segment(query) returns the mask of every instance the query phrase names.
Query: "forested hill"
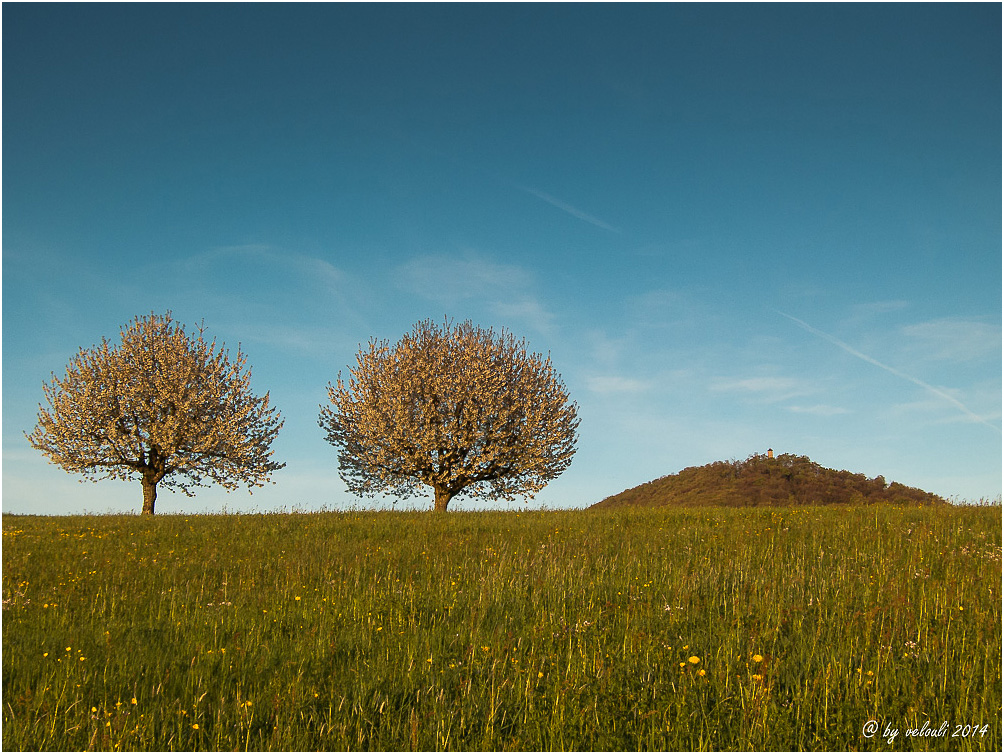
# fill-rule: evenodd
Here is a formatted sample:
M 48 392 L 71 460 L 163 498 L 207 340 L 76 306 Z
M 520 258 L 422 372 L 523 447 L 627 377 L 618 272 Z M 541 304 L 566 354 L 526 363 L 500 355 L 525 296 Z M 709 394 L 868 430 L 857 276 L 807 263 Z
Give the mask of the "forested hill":
M 785 454 L 774 457 L 755 454 L 743 461 L 721 461 L 698 467 L 685 468 L 677 474 L 666 476 L 624 491 L 594 504 L 593 509 L 627 505 L 650 506 L 700 506 L 707 505 L 730 506 L 896 503 L 936 505 L 948 503 L 942 497 L 894 482 L 888 484 L 881 475 L 871 480 L 864 475 L 824 468 L 807 457 Z

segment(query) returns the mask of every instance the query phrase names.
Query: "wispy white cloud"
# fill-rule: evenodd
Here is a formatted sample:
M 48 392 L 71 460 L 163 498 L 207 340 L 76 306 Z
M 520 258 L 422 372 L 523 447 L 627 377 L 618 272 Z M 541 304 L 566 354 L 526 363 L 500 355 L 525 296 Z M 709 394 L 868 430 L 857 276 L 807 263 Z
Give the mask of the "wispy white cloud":
M 330 352 L 333 348 L 350 341 L 344 334 L 334 328 L 321 325 L 283 324 L 272 322 L 262 322 L 260 323 L 247 323 L 243 330 L 248 341 L 263 344 L 288 351 L 295 351 L 303 354 L 316 355 Z
M 220 263 L 233 266 L 234 270 L 246 270 L 250 267 L 252 272 L 262 271 L 270 275 L 280 272 L 286 276 L 292 274 L 301 276 L 316 284 L 341 292 L 344 288 L 347 281 L 347 275 L 325 259 L 294 251 L 289 251 L 266 245 L 234 245 L 214 248 L 185 260 L 185 266 L 194 269 L 202 269 L 211 264 Z
M 995 430 L 1000 430 L 986 419 L 970 409 L 961 401 L 943 388 L 939 388 L 881 362 L 861 352 L 844 342 L 810 325 L 802 320 L 782 312 L 775 310 L 780 315 L 792 321 L 807 331 L 829 342 L 855 357 L 922 388 L 952 404 L 973 421 L 983 424 Z
M 492 302 L 488 305 L 494 313 L 503 318 L 520 320 L 538 332 L 547 333 L 553 331 L 555 316 L 542 305 L 539 300 L 527 295 L 509 300 L 501 300 Z
M 515 319 L 542 333 L 550 333 L 554 326 L 554 316 L 535 293 L 536 281 L 532 274 L 517 265 L 499 263 L 470 251 L 461 256 L 441 255 L 426 255 L 415 258 L 397 267 L 393 274 L 396 284 L 402 289 L 446 307 L 473 303 L 482 305 L 491 313 L 505 319 Z
M 903 326 L 900 331 L 913 345 L 913 350 L 917 355 L 930 359 L 952 361 L 974 361 L 985 358 L 1000 358 L 1001 348 L 1001 325 L 972 319 L 954 318 L 943 318 L 911 325 Z
M 812 393 L 816 391 L 799 380 L 785 377 L 766 376 L 762 377 L 736 378 L 714 378 L 709 385 L 709 389 L 716 392 L 747 393 L 774 402 Z
M 614 233 L 621 234 L 622 230 L 561 200 L 549 194 L 534 188 L 516 184 L 519 189 L 565 212 L 570 215 L 600 228 Z
M 886 314 L 903 310 L 909 307 L 909 302 L 902 300 L 887 300 L 883 301 L 869 302 L 854 305 L 851 310 L 852 319 L 868 319 L 880 315 Z
M 662 329 L 669 327 L 688 326 L 695 323 L 707 323 L 715 316 L 705 304 L 689 294 L 677 290 L 667 289 L 654 289 L 629 296 L 626 301 L 626 308 L 633 322 L 640 326 Z
M 800 406 L 794 405 L 786 407 L 786 410 L 795 413 L 825 417 L 841 415 L 850 413 L 849 409 L 823 404 L 817 404 L 809 406 Z
M 643 380 L 618 376 L 593 376 L 586 379 L 587 388 L 592 392 L 600 394 L 631 393 L 645 392 L 651 388 L 651 383 Z
M 583 355 L 587 357 L 587 361 L 593 368 L 610 371 L 624 371 L 627 360 L 629 370 L 638 368 L 637 358 L 640 353 L 651 353 L 652 349 L 639 341 L 635 331 L 621 331 L 612 336 L 606 328 L 595 328 L 584 331 Z
M 530 286 L 531 276 L 519 266 L 496 263 L 480 255 L 469 252 L 460 257 L 448 255 L 425 255 L 414 258 L 396 268 L 395 279 L 399 286 L 425 298 L 445 304 L 451 304 L 471 298 L 483 298 L 499 291 L 525 290 Z
M 791 378 L 769 377 L 734 379 L 718 378 L 711 385 L 712 390 L 721 391 L 764 392 L 791 389 L 797 382 Z
M 890 406 L 890 412 L 897 416 L 908 416 L 920 414 L 926 414 L 932 417 L 930 421 L 937 425 L 953 425 L 961 423 L 971 424 L 975 421 L 971 416 L 962 412 L 952 412 L 947 414 L 943 412 L 944 403 L 942 398 L 932 393 L 926 393 L 916 400 L 900 402 Z M 993 413 L 986 413 L 981 416 L 983 422 L 994 428 L 993 421 L 1000 421 L 1001 415 L 999 410 Z M 980 401 L 982 405 L 989 405 L 995 400 L 999 402 L 999 392 L 995 395 L 987 395 Z M 951 390 L 957 395 L 961 395 L 961 391 Z
M 365 282 L 341 269 L 324 257 L 267 245 L 234 245 L 216 247 L 188 257 L 164 269 L 177 293 L 172 297 L 203 317 L 212 332 L 229 331 L 237 333 L 240 340 L 263 344 L 283 350 L 316 355 L 329 352 L 333 345 L 345 340 L 356 342 L 370 329 L 366 318 L 372 311 L 370 292 Z

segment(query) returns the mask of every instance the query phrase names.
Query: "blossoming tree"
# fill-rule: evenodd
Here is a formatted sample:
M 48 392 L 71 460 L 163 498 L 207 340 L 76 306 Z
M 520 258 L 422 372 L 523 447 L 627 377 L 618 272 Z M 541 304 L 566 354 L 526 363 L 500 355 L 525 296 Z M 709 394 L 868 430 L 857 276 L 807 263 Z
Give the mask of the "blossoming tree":
M 54 377 L 43 388 L 48 407 L 39 406 L 38 424 L 27 438 L 32 445 L 68 472 L 77 472 L 93 480 L 101 478 L 128 479 L 139 475 L 143 491 L 143 514 L 153 514 L 158 484 L 192 495 L 191 489 L 210 481 L 232 490 L 241 484 L 260 488 L 272 472 L 285 466 L 272 461 L 270 446 L 283 423 L 277 410 L 270 406 L 268 393 L 258 399 L 250 390 L 250 370 L 240 349 L 232 362 L 223 348 L 205 340 L 202 326 L 191 336 L 166 313 L 137 319 L 121 331 L 121 343 L 114 346 L 105 339 L 92 349 L 83 349 L 70 361 L 65 377 Z
M 371 340 L 367 349 L 361 349 L 347 383 L 339 373 L 336 385 L 328 384 L 329 405 L 321 407 L 319 423 L 328 441 L 339 450 L 340 476 L 353 494 L 413 494 L 422 484 L 433 488 L 435 511 L 445 511 L 451 499 L 462 492 L 476 498 L 513 500 L 516 495 L 531 497 L 568 467 L 576 448 L 577 409 L 548 358 L 527 352 L 525 344 L 503 330 L 499 335 L 466 322 L 439 326 L 428 320 L 419 323 L 393 347 L 386 341 Z

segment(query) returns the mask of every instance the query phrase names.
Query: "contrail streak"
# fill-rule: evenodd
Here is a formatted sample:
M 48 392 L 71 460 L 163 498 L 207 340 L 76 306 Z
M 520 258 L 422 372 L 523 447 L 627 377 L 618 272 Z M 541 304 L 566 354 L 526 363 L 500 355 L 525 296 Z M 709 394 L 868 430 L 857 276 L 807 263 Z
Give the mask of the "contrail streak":
M 601 228 L 619 234 L 623 232 L 621 230 L 566 203 L 550 195 L 535 189 L 517 184 L 518 188 L 567 213 L 577 218 Z
M 802 320 L 775 309 L 775 312 L 794 322 L 807 331 L 835 345 L 850 354 L 864 361 L 912 383 L 946 400 L 955 406 L 972 419 L 989 427 L 996 431 L 998 428 L 971 410 L 960 401 L 948 393 L 921 380 L 885 364 L 857 350 L 835 337 L 817 329 Z

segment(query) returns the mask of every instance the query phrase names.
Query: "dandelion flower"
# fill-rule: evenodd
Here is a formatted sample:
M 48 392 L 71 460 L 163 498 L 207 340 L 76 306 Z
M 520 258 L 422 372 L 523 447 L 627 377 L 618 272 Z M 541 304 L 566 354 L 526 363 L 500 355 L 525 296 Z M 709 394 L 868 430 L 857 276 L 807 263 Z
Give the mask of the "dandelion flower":
M 198 730 L 199 729 L 199 725 L 196 723 L 192 725 L 192 727 L 194 730 Z
M 684 662 L 680 662 L 679 664 L 680 668 L 682 668 L 686 667 L 686 663 Z
M 755 654 L 752 658 L 753 663 L 759 663 L 763 661 L 763 656 L 759 654 Z
M 542 678 L 544 676 L 543 672 L 538 672 L 538 678 Z
M 131 704 L 134 705 L 135 705 L 138 703 L 136 698 L 134 696 L 131 700 Z
M 755 681 L 760 681 L 762 680 L 762 676 L 758 674 L 754 674 L 751 678 Z
M 698 672 L 699 677 L 700 676 L 704 676 L 706 675 L 706 671 L 704 669 L 700 669 Z
M 688 660 L 690 663 L 695 665 L 699 663 L 700 662 L 700 658 L 696 656 L 690 656 Z

